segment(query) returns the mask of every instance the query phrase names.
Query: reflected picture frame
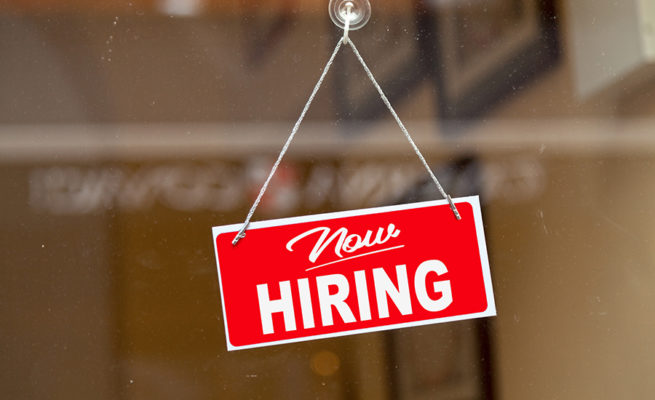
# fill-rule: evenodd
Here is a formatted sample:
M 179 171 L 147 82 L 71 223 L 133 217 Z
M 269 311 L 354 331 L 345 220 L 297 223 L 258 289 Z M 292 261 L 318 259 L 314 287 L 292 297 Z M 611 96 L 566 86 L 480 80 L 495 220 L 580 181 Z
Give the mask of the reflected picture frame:
M 393 106 L 399 108 L 427 84 L 433 86 L 436 100 L 436 118 L 445 132 L 454 131 L 452 121 L 473 122 L 483 117 L 513 94 L 520 91 L 559 62 L 560 57 L 559 24 L 554 0 L 414 0 L 414 13 L 393 18 L 382 15 L 374 15 L 367 29 L 358 32 L 357 40 L 368 43 L 364 56 Z M 336 59 L 333 85 L 334 101 L 338 117 L 344 121 L 373 121 L 388 117 L 388 112 L 375 91 L 362 75 L 354 60 Z M 335 28 L 331 33 L 337 41 L 342 32 Z
M 388 333 L 387 340 L 389 351 L 390 363 L 395 366 L 390 375 L 390 380 L 394 398 L 399 399 L 426 400 L 436 398 L 446 400 L 466 400 L 487 399 L 491 400 L 496 399 L 492 373 L 493 369 L 489 322 L 486 318 L 445 324 L 439 324 L 409 329 L 404 331 L 396 330 Z
M 451 0 L 426 0 L 421 3 L 425 6 L 424 16 L 417 23 L 424 25 L 420 29 L 433 31 L 422 48 L 433 61 L 433 78 L 437 88 L 438 108 L 439 119 L 445 122 L 456 120 L 476 120 L 483 116 L 512 94 L 521 90 L 538 76 L 554 66 L 560 57 L 557 14 L 553 0 L 505 0 L 456 2 Z

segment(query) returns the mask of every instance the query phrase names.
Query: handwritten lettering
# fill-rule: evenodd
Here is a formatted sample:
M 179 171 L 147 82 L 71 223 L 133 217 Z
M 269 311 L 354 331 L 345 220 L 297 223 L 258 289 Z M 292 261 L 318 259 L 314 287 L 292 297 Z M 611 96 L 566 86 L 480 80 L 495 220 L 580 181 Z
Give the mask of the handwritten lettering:
M 400 230 L 396 228 L 394 224 L 390 223 L 387 227 L 379 227 L 374 236 L 372 230 L 367 230 L 363 236 L 355 233 L 349 234 L 348 228 L 342 227 L 331 233 L 331 229 L 327 227 L 319 227 L 311 229 L 293 238 L 286 244 L 286 250 L 293 252 L 293 245 L 299 241 L 310 236 L 320 234 L 308 256 L 310 262 L 315 263 L 318 258 L 330 244 L 334 244 L 334 252 L 337 257 L 341 258 L 344 256 L 342 252 L 349 253 L 353 253 L 365 247 L 369 248 L 378 245 L 384 244 L 392 238 L 398 237 Z

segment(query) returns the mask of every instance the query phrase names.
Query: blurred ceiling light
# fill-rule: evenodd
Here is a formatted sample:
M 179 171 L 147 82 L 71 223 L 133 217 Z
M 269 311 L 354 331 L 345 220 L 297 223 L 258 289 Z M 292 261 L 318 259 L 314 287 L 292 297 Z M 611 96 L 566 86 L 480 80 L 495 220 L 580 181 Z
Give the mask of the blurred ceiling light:
M 165 14 L 174 16 L 189 17 L 198 15 L 203 11 L 205 4 L 205 0 L 159 0 L 157 3 L 157 7 L 159 11 Z

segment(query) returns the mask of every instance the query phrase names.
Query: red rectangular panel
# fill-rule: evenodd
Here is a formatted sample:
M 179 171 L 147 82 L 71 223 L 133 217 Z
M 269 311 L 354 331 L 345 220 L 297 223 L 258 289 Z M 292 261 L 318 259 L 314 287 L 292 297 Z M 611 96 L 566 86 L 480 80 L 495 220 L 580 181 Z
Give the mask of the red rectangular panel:
M 228 349 L 232 350 L 413 326 L 495 315 L 495 306 L 478 197 L 454 199 L 462 219 L 457 221 L 445 200 L 264 221 L 251 223 L 244 238 L 234 247 L 232 241 L 242 224 L 217 227 L 213 230 Z

